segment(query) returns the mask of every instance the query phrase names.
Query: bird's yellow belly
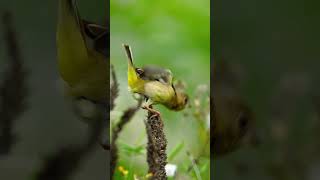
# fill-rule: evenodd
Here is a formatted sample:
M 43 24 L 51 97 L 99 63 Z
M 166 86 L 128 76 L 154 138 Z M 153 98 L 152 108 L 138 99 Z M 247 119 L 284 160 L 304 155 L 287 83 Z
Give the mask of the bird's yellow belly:
M 144 85 L 144 94 L 147 96 L 153 101 L 157 103 L 160 103 L 165 104 L 171 101 L 174 96 L 174 91 L 172 87 L 170 86 L 157 81 L 152 81 L 150 82 L 146 82 Z

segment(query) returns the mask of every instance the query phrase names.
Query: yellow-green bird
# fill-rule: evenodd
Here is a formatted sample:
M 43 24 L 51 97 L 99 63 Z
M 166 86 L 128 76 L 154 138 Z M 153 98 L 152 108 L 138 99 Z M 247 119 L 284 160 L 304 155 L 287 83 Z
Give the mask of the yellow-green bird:
M 142 95 L 150 100 L 150 105 L 157 104 L 161 104 L 170 109 L 175 111 L 179 111 L 185 108 L 188 101 L 188 95 L 182 90 L 178 89 L 177 90 L 173 84 L 173 77 L 171 71 L 169 70 L 154 66 L 146 66 L 142 68 L 136 68 L 133 63 L 132 53 L 129 45 L 123 45 L 125 49 L 128 60 L 128 85 L 132 93 L 137 93 Z M 154 112 L 148 105 L 143 108 L 150 110 Z
M 255 120 L 254 115 L 251 109 L 241 96 L 237 84 L 237 78 L 236 74 L 232 70 L 230 66 L 223 61 L 221 64 L 214 64 L 212 81 L 213 79 L 213 87 L 211 90 L 211 104 L 213 115 L 211 126 L 211 144 L 213 148 L 213 157 L 222 156 L 228 154 L 237 150 L 242 146 L 248 144 L 255 143 L 257 140 L 255 129 Z
M 57 31 L 56 38 L 58 61 L 58 67 L 60 75 L 66 86 L 66 95 L 75 100 L 80 99 L 84 99 L 97 104 L 107 105 L 108 100 L 107 96 L 109 92 L 109 80 L 108 61 L 107 57 L 93 47 L 89 46 L 86 38 L 88 33 L 86 35 L 84 24 L 79 15 L 76 4 L 71 0 L 59 0 L 58 14 Z

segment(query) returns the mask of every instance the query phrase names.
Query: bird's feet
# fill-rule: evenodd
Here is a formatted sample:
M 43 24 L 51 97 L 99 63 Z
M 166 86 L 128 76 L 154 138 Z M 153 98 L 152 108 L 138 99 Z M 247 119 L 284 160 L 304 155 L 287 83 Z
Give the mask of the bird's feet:
M 160 117 L 160 112 L 153 109 L 149 106 L 145 105 L 146 106 L 142 106 L 142 110 L 143 109 L 147 110 L 153 114 L 150 118 Z

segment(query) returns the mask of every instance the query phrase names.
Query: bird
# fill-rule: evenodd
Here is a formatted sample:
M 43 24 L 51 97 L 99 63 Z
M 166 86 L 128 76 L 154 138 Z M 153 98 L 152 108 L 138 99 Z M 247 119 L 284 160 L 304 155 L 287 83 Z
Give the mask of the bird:
M 96 51 L 100 52 L 108 58 L 109 56 L 110 58 L 110 43 L 108 43 L 110 40 L 110 29 L 105 25 L 98 24 L 85 19 L 82 19 L 82 21 L 84 28 L 84 32 L 86 37 L 88 41 L 91 41 L 91 45 Z M 104 23 L 107 24 L 109 23 Z
M 91 119 L 96 118 L 96 115 L 106 114 L 107 112 L 109 87 L 109 68 L 108 63 L 109 59 L 95 44 L 95 42 L 108 34 L 106 28 L 84 20 L 80 17 L 76 2 L 71 0 L 59 0 L 58 12 L 58 16 L 56 36 L 58 66 L 59 74 L 64 84 L 65 96 L 72 99 L 76 112 L 85 119 Z M 90 46 L 89 40 L 93 40 L 93 45 Z M 90 107 L 82 107 L 83 104 Z
M 220 63 L 214 63 L 213 74 L 212 80 L 213 84 L 211 90 L 211 104 L 213 116 L 211 126 L 211 144 L 213 148 L 213 157 L 221 157 L 231 153 L 237 150 L 242 146 L 246 144 L 246 141 L 251 141 L 248 143 L 253 143 L 256 139 L 255 124 L 255 120 L 253 112 L 251 108 L 239 93 L 239 89 L 237 85 L 238 82 L 236 74 L 232 70 L 229 64 L 228 65 L 225 61 Z
M 144 96 L 148 104 L 141 108 L 148 110 L 152 112 L 156 115 L 160 115 L 159 112 L 151 108 L 152 105 L 161 104 L 167 108 L 174 111 L 178 111 L 183 110 L 188 102 L 188 96 L 184 90 L 175 88 L 173 81 L 173 76 L 170 70 L 162 68 L 157 66 L 153 66 L 149 65 L 141 68 L 137 68 L 133 63 L 133 58 L 131 49 L 129 45 L 123 44 L 127 56 L 128 64 L 128 69 L 127 73 L 128 77 L 128 85 L 129 89 L 132 93 L 136 93 Z

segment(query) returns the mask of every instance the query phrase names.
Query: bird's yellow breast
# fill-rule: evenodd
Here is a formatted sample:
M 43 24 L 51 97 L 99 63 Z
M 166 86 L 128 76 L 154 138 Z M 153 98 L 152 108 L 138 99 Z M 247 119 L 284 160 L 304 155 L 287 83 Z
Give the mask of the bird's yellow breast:
M 157 103 L 168 104 L 166 103 L 171 102 L 175 95 L 173 88 L 170 86 L 165 84 L 158 81 L 147 81 L 144 85 L 144 94 L 150 98 L 152 100 Z

